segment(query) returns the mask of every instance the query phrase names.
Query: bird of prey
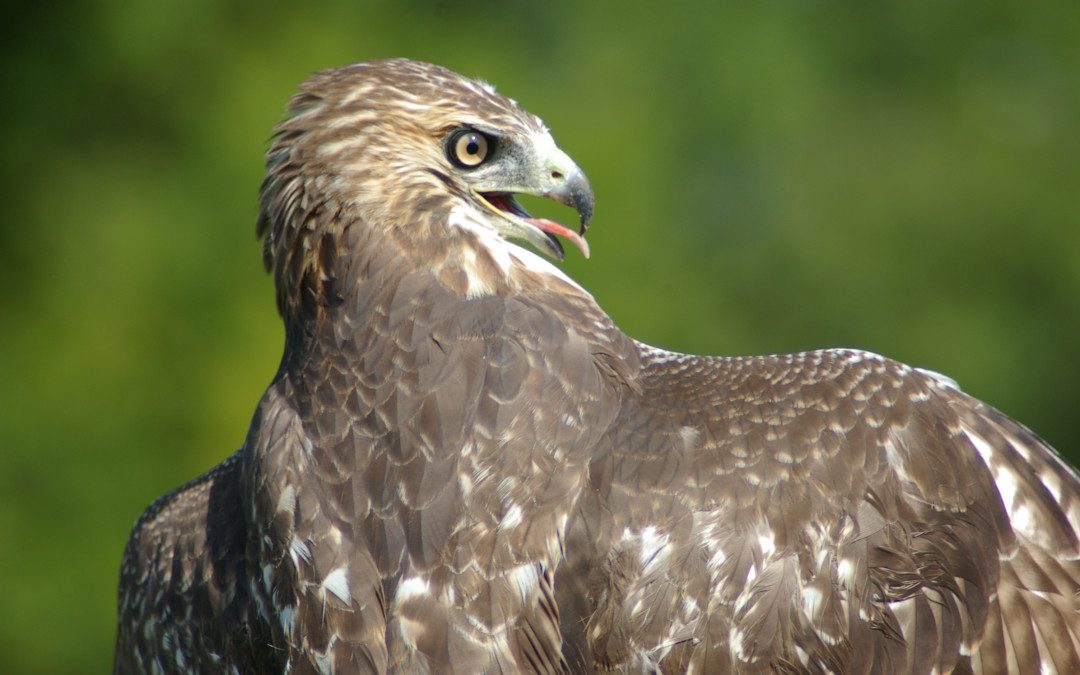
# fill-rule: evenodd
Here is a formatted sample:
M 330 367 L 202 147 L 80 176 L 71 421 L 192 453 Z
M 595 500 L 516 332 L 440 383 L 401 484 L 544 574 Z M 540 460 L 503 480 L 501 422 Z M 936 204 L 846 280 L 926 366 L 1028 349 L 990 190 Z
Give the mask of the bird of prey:
M 301 86 L 269 148 L 258 226 L 287 334 L 280 369 L 257 406 L 244 446 L 215 469 L 153 502 L 136 524 L 121 565 L 116 672 L 483 673 L 537 672 L 1080 673 L 1080 480 L 1075 470 L 1027 428 L 963 393 L 951 379 L 866 352 L 836 349 L 780 356 L 701 357 L 654 349 L 623 334 L 582 287 L 524 244 L 561 259 L 564 240 L 589 253 L 582 236 L 594 210 L 590 183 L 538 118 L 485 84 L 430 64 L 390 59 L 319 72 Z M 572 205 L 580 215 L 580 230 L 532 216 L 515 199 L 521 193 Z

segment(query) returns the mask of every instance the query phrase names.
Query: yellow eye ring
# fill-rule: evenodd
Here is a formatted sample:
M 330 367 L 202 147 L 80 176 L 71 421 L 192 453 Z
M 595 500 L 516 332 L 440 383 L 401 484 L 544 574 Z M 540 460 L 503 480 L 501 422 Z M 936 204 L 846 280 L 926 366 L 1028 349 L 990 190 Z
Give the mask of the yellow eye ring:
M 448 154 L 451 161 L 461 168 L 475 168 L 484 162 L 489 156 L 492 144 L 486 135 L 473 129 L 465 129 L 457 132 L 452 136 L 448 145 Z

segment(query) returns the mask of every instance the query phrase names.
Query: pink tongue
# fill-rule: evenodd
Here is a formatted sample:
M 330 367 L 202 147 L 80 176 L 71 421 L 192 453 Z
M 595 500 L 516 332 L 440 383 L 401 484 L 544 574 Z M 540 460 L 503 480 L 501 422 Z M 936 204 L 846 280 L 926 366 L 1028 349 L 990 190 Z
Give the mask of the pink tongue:
M 526 221 L 543 231 L 566 239 L 573 243 L 581 252 L 587 260 L 590 256 L 590 250 L 587 241 L 575 231 L 553 221 L 542 218 L 527 218 Z

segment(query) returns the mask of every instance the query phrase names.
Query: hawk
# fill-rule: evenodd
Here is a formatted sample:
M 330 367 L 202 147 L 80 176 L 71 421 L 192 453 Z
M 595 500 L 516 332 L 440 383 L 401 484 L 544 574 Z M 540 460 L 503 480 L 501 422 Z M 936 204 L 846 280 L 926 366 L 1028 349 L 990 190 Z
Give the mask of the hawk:
M 538 119 L 489 86 L 434 65 L 391 59 L 320 72 L 301 86 L 269 149 L 258 226 L 287 334 L 280 369 L 259 403 L 243 447 L 218 467 L 154 502 L 136 523 L 121 566 L 116 672 L 447 673 L 531 672 L 1080 673 L 1080 480 L 1075 470 L 1027 428 L 964 393 L 949 378 L 857 350 L 828 350 L 780 356 L 701 357 L 654 349 L 623 334 L 584 289 L 519 241 L 561 259 L 565 240 L 589 254 L 583 235 L 594 207 L 587 178 Z M 523 193 L 574 206 L 581 230 L 529 215 L 515 199 Z

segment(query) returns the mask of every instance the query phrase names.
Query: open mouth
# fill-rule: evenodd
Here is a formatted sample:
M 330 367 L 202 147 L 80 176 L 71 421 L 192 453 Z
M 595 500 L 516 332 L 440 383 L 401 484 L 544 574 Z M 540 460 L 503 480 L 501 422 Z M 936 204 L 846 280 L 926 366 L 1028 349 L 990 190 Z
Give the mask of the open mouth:
M 544 243 L 545 252 L 560 260 L 564 258 L 565 253 L 559 237 L 564 238 L 574 244 L 587 259 L 590 254 L 589 245 L 580 233 L 548 219 L 532 217 L 517 201 L 513 193 L 497 192 L 476 192 L 477 196 L 488 206 L 522 230 L 522 237 L 536 245 Z M 527 236 L 534 231 L 537 236 Z

